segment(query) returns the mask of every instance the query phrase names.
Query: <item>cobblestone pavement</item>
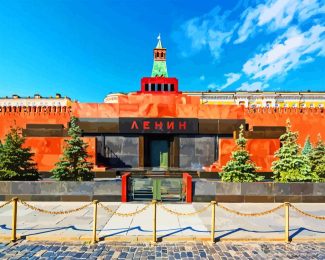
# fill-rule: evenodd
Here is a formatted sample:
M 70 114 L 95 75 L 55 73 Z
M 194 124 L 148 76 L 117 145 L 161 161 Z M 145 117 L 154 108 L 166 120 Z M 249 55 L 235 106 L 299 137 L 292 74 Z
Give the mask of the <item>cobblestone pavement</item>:
M 288 244 L 280 243 L 219 243 L 212 245 L 208 243 L 199 242 L 175 243 L 161 243 L 155 246 L 151 246 L 147 243 L 106 243 L 102 242 L 95 245 L 82 244 L 43 242 L 35 242 L 19 241 L 15 243 L 0 243 L 0 258 L 3 259 L 97 259 L 193 259 L 325 259 L 325 242 L 293 243 Z

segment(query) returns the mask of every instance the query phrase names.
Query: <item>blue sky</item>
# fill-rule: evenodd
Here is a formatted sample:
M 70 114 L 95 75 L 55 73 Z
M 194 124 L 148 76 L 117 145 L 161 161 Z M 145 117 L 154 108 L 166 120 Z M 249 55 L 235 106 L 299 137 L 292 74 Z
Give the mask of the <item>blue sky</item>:
M 279 91 L 304 91 L 308 90 L 325 91 L 325 0 L 318 0 L 220 1 L 208 0 L 198 1 L 176 0 L 153 1 L 147 0 L 127 1 L 115 0 L 93 1 L 75 0 L 14 0 L 8 1 L 0 0 L 0 96 L 9 96 L 16 94 L 23 96 L 32 96 L 35 92 L 47 97 L 59 93 L 80 101 L 101 102 L 107 93 L 135 91 L 139 89 L 141 77 L 151 75 L 153 55 L 152 50 L 157 41 L 157 36 L 160 32 L 163 44 L 167 49 L 167 63 L 169 76 L 174 76 L 179 79 L 180 89 L 184 91 L 204 91 L 210 89 L 214 91 L 254 90 Z

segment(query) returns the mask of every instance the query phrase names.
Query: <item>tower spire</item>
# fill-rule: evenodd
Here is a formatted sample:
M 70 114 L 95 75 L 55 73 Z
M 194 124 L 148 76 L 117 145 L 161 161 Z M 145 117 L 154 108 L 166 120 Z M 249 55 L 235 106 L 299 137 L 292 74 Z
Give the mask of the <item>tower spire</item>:
M 157 48 L 160 49 L 162 48 L 161 37 L 160 32 L 157 38 L 158 42 L 157 43 L 156 50 Z
M 168 77 L 166 61 L 166 48 L 163 48 L 162 45 L 161 41 L 161 37 L 160 32 L 157 38 L 158 41 L 155 49 L 154 50 L 154 61 L 153 66 L 152 73 L 151 77 L 158 77 L 156 76 L 163 77 Z

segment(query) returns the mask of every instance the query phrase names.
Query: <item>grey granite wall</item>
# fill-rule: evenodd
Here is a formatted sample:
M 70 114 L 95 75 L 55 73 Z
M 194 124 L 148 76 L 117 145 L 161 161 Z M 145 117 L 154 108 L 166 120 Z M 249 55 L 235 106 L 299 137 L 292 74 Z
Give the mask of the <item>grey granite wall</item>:
M 33 181 L 27 182 L 11 181 L 13 182 L 0 181 L 0 201 L 8 200 L 13 197 L 18 197 L 25 200 L 42 201 L 90 201 L 96 199 L 102 201 L 121 201 L 121 182 L 118 178 L 109 180 L 90 182 L 70 182 L 64 181 L 60 182 L 52 181 Z
M 325 203 L 325 183 L 291 183 L 287 184 L 267 182 L 255 183 L 226 183 L 204 179 L 193 179 L 193 201 L 200 202 L 207 202 L 213 200 L 220 202 L 319 202 Z M 121 183 L 120 179 L 111 179 L 107 180 L 90 182 L 61 182 L 51 181 L 23 182 L 15 181 L 11 182 L 5 181 L 0 181 L 0 201 L 5 201 L 14 197 L 18 197 L 25 200 L 38 201 L 90 201 L 96 199 L 100 201 L 121 201 Z
M 201 180 L 194 180 L 193 183 L 194 201 L 208 201 L 215 200 L 218 202 L 325 202 L 325 183 L 275 183 L 271 182 L 249 183 L 226 183 L 215 181 L 199 179 Z
M 179 157 L 180 163 L 180 168 L 201 170 L 203 166 L 210 165 L 215 161 L 216 147 L 216 140 L 214 136 L 197 136 L 187 137 L 181 136 L 180 139 Z

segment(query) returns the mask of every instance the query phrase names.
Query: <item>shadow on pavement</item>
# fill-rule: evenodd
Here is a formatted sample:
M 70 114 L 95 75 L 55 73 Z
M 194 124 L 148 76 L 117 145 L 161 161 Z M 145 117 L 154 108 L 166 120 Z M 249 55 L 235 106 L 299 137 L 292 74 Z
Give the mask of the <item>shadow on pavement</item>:
M 62 230 L 71 230 L 83 232 L 92 232 L 92 229 L 82 229 L 78 228 L 73 225 L 68 226 L 52 228 L 18 228 L 17 231 L 32 231 L 28 234 L 22 235 L 22 238 L 27 238 L 25 237 L 36 235 L 50 233 Z M 220 240 L 220 239 L 239 232 L 257 233 L 261 234 L 276 233 L 284 233 L 284 229 L 278 230 L 265 231 L 257 230 L 251 230 L 243 228 L 234 228 L 236 229 L 222 230 L 218 230 L 214 232 L 216 233 L 227 232 L 216 237 L 216 241 Z M 132 231 L 137 231 L 145 233 L 152 233 L 152 230 L 146 230 L 141 228 L 141 226 L 137 226 L 128 228 L 104 229 L 98 229 L 97 232 L 106 232 L 113 231 L 113 233 L 105 235 L 100 237 L 101 241 L 107 237 L 111 237 Z M 189 226 L 182 228 L 177 228 L 171 229 L 157 230 L 157 232 L 170 232 L 163 235 L 157 236 L 160 240 L 166 237 L 169 237 L 182 232 L 187 231 L 192 231 L 193 234 L 198 233 L 204 233 L 208 234 L 211 232 L 207 230 L 199 230 Z M 291 240 L 298 235 L 304 231 L 306 231 L 317 234 L 325 234 L 325 231 L 313 230 L 308 228 L 302 227 L 291 229 L 290 230 L 292 233 L 289 238 Z M 4 224 L 0 226 L 0 230 L 11 230 L 11 228 Z M 32 232 L 35 231 L 35 233 Z

